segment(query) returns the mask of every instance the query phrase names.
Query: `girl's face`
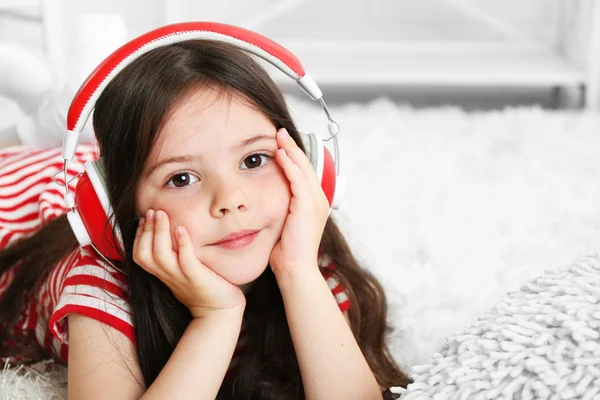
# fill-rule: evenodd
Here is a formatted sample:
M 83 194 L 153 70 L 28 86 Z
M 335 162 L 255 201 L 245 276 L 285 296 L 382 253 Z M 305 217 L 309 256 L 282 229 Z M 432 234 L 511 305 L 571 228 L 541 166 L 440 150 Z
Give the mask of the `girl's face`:
M 272 249 L 279 239 L 288 213 L 291 194 L 288 181 L 274 158 L 278 148 L 275 138 L 276 128 L 266 116 L 250 107 L 240 96 L 220 96 L 216 90 L 204 89 L 195 92 L 177 105 L 163 128 L 145 165 L 137 192 L 137 209 L 141 216 L 147 209 L 164 210 L 169 217 L 174 250 L 177 250 L 174 234 L 175 226 L 182 225 L 190 232 L 196 255 L 202 263 L 233 284 L 240 285 L 254 281 L 266 269 Z

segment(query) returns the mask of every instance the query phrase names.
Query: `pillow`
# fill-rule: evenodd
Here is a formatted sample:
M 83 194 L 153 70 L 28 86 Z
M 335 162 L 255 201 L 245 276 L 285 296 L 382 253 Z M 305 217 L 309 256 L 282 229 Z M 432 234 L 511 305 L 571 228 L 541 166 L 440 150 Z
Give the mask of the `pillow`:
M 33 51 L 12 44 L 0 43 L 0 99 L 4 99 L 6 103 L 15 102 L 18 106 L 20 113 L 11 108 L 9 117 L 7 111 L 0 114 L 3 120 L 0 124 L 0 146 L 21 144 L 36 148 L 44 148 L 61 146 L 64 133 L 66 129 L 66 117 L 69 105 L 75 91 L 65 85 L 61 87 L 55 87 L 51 69 L 43 59 L 35 55 Z M 79 143 L 94 143 L 94 136 L 90 121 L 82 131 Z
M 10 99 L 0 95 L 0 148 L 21 144 L 16 128 L 18 121 L 22 118 L 22 114 L 16 103 Z
M 548 271 L 522 286 L 519 291 L 510 292 L 486 314 L 480 317 L 475 323 L 447 339 L 439 353 L 434 354 L 431 364 L 413 366 L 408 373 L 415 382 L 404 390 L 400 389 L 402 400 L 449 399 L 535 399 L 550 398 L 554 394 L 559 394 L 559 398 L 600 399 L 600 253 L 581 258 L 570 266 Z
M 27 113 L 36 107 L 40 98 L 47 92 L 51 90 L 53 82 L 51 70 L 46 62 L 31 51 L 13 44 L 0 43 L 0 94 L 1 94 L 17 102 L 23 111 Z

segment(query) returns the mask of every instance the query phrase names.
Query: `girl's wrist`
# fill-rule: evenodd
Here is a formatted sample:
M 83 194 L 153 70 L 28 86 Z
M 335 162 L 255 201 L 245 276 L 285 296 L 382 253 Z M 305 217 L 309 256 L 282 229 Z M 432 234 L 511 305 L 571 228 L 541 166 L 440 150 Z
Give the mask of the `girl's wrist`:
M 305 286 L 310 287 L 311 283 L 317 280 L 323 280 L 322 276 L 319 270 L 316 260 L 311 266 L 307 265 L 300 267 L 281 268 L 274 272 L 276 280 L 281 291 L 285 291 L 289 289 L 300 288 Z
M 245 302 L 235 307 L 220 309 L 203 309 L 199 308 L 195 309 L 190 309 L 191 314 L 194 319 L 200 319 L 204 320 L 209 319 L 219 319 L 240 318 L 243 316 L 245 309 Z
M 270 262 L 271 268 L 276 276 L 286 277 L 287 276 L 292 276 L 296 274 L 303 274 L 307 271 L 318 271 L 318 258 L 315 254 L 314 258 L 313 256 L 303 257 L 306 259 L 294 260 L 286 260 L 283 262 L 274 262 L 275 260 L 271 259 Z

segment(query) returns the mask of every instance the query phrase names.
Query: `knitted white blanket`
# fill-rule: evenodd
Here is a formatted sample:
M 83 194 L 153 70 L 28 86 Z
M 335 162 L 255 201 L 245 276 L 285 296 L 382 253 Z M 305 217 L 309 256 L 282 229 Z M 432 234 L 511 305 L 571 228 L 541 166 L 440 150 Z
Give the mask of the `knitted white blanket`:
M 486 314 L 481 317 L 474 323 L 446 340 L 439 353 L 434 353 L 431 364 L 412 366 L 410 374 L 414 381 L 402 395 L 401 400 L 483 399 L 600 399 L 600 253 L 593 256 L 583 257 L 568 267 L 550 270 L 533 280 L 523 285 L 519 291 L 510 292 Z

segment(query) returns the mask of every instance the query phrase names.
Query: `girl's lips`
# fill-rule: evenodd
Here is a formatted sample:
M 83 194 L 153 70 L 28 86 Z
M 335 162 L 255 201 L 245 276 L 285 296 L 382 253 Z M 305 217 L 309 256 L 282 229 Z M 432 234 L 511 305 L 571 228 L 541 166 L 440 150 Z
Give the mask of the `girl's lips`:
M 242 231 L 236 232 L 227 235 L 219 241 L 214 243 L 213 245 L 228 249 L 237 249 L 242 248 L 252 243 L 260 231 L 256 230 L 246 230 Z

